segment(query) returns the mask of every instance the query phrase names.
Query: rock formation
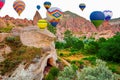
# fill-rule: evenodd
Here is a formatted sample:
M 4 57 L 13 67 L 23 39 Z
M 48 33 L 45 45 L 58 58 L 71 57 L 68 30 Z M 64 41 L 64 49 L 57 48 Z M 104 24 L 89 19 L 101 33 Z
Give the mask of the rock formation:
M 33 25 L 33 21 L 31 20 L 25 19 L 27 18 L 23 19 L 16 19 L 7 15 L 3 17 L 0 17 L 0 27 L 22 27 L 29 26 Z
M 20 39 L 23 45 L 30 47 L 42 48 L 41 49 L 41 53 L 43 54 L 39 57 L 35 57 L 30 65 L 26 67 L 26 66 L 23 61 L 16 69 L 15 68 L 15 72 L 14 70 L 9 78 L 9 76 L 1 76 L 2 80 L 42 80 L 42 79 L 44 76 L 44 71 L 48 64 L 52 66 L 57 66 L 56 62 L 57 58 L 56 50 L 55 47 L 54 42 L 56 38 L 54 35 L 54 34 L 51 33 L 47 30 L 40 30 L 38 27 L 35 26 L 31 27 L 27 27 L 20 29 L 22 30 L 17 33 L 21 32 L 20 33 L 18 36 L 20 36 Z
M 38 20 L 42 19 L 42 18 L 38 11 L 37 10 L 33 18 L 33 24 L 36 25 L 37 25 Z
M 109 32 L 104 35 L 108 36 L 108 38 L 113 36 L 116 32 L 120 32 L 120 21 L 119 21 L 120 19 L 116 19 L 118 20 L 113 22 L 112 20 L 109 24 L 109 22 L 105 22 L 100 26 L 97 28 L 88 20 L 86 20 L 86 19 L 75 14 L 69 11 L 65 11 L 67 12 L 64 12 L 64 16 L 63 17 L 57 26 L 57 34 L 56 34 L 60 41 L 61 40 L 62 40 L 64 36 L 64 32 L 67 30 L 70 30 L 73 34 L 74 35 L 78 37 L 83 36 L 90 37 L 94 35 L 92 34 L 97 34 L 101 33 L 100 34 L 103 32 L 104 33 L 105 31 Z M 116 24 L 117 21 L 117 26 Z M 110 36 L 108 35 L 111 34 Z

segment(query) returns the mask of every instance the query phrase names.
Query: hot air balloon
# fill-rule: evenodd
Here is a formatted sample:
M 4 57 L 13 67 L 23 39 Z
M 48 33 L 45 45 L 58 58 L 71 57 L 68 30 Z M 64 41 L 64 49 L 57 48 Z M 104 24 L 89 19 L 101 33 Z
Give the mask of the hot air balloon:
M 87 6 L 83 3 L 82 2 L 79 6 L 79 8 L 83 11 L 86 7 Z
M 25 3 L 24 2 L 20 0 L 16 0 L 13 5 L 13 7 L 18 14 L 20 17 L 20 15 L 23 11 L 25 8 Z
M 5 0 L 0 0 L 0 10 L 1 10 L 5 3 Z
M 103 12 L 99 11 L 93 11 L 90 15 L 90 19 L 93 24 L 97 27 L 101 25 L 103 22 L 105 18 L 105 16 Z
M 36 6 L 37 10 L 40 10 L 41 6 L 40 8 L 40 5 L 38 5 Z
M 44 3 L 44 7 L 48 10 L 51 6 L 51 2 L 47 1 L 45 2 Z
M 56 7 L 51 7 L 53 8 L 49 8 L 47 12 L 47 19 L 51 24 L 52 26 L 56 27 L 56 26 L 59 22 L 60 20 L 63 16 L 63 12 L 61 11 L 62 10 Z
M 42 19 L 40 20 L 39 20 L 37 24 L 40 29 L 45 29 L 47 27 L 47 23 L 48 24 L 46 20 Z
M 112 11 L 108 10 L 104 10 L 103 12 L 105 16 L 105 21 L 109 21 L 111 18 L 113 14 Z

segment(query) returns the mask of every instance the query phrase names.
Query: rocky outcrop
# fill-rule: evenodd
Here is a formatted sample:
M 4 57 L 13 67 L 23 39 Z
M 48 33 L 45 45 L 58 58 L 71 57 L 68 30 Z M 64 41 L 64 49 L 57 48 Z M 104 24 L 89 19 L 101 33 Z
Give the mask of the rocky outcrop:
M 4 28 L 7 27 L 6 22 L 5 24 L 4 20 L 0 19 L 0 28 Z
M 3 17 L 0 17 L 0 27 L 24 27 L 33 25 L 33 21 L 31 20 L 25 19 L 27 18 L 23 19 L 17 19 L 19 18 L 16 19 L 7 15 Z
M 31 27 L 33 26 L 29 27 L 26 27 L 22 29 L 21 30 L 19 35 L 20 37 L 20 39 L 23 45 L 30 47 L 34 47 L 42 49 L 41 50 L 42 55 L 39 57 L 35 57 L 30 65 L 26 67 L 26 63 L 25 65 L 24 62 L 19 65 L 16 69 L 17 70 L 13 71 L 11 76 L 10 77 L 6 76 L 2 76 L 3 80 L 42 80 L 43 76 L 44 78 L 44 73 L 46 68 L 48 65 L 48 64 L 52 66 L 57 66 L 56 62 L 57 58 L 56 50 L 55 47 L 54 42 L 56 38 L 54 34 L 51 33 L 47 30 L 41 30 L 37 27 L 35 26 Z
M 12 34 L 8 33 L 0 33 L 0 42 L 4 41 L 6 37 L 10 36 Z
M 120 22 L 118 18 L 117 21 L 111 22 L 110 23 L 106 21 L 104 21 L 104 23 L 97 28 L 89 21 L 84 18 L 77 15 L 69 11 L 65 11 L 67 12 L 64 12 L 64 16 L 63 17 L 57 26 L 57 35 L 56 33 L 58 40 L 62 40 L 64 37 L 64 33 L 66 30 L 70 30 L 73 34 L 74 35 L 78 37 L 85 36 L 89 38 L 90 37 L 95 35 L 96 34 L 100 35 L 98 34 L 100 33 L 101 35 L 102 31 L 104 34 L 105 30 L 107 30 L 105 31 L 109 33 L 106 33 L 106 34 L 108 38 L 113 36 L 116 32 L 120 32 Z M 110 36 L 108 35 L 111 34 Z
M 12 52 L 11 48 L 7 45 L 0 45 L 0 62 L 4 61 L 4 59 L 5 59 L 3 55 L 10 54 L 8 53 Z
M 33 18 L 33 24 L 36 25 L 37 25 L 38 20 L 42 19 L 42 18 L 38 11 L 37 10 Z

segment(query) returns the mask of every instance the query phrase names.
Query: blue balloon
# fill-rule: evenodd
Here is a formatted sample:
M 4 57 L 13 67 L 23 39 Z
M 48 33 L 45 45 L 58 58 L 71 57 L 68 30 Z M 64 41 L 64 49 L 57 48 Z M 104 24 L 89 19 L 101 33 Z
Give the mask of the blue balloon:
M 99 11 L 95 11 L 90 14 L 90 19 L 93 24 L 97 27 L 101 25 L 103 22 L 105 18 L 105 16 L 103 12 Z
M 104 20 L 105 18 L 105 16 L 103 12 L 99 11 L 95 11 L 93 12 L 92 12 L 90 16 L 90 20 Z
M 51 25 L 55 27 L 57 26 L 58 22 L 50 22 Z
M 40 5 L 38 5 L 35 7 L 39 10 L 41 8 Z
M 86 7 L 87 6 L 83 3 L 82 2 L 79 6 L 79 8 L 83 11 Z

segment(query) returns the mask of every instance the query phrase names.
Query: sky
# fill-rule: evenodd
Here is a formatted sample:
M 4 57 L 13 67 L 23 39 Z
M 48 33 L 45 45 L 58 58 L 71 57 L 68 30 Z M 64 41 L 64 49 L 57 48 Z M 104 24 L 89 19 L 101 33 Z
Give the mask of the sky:
M 100 11 L 109 10 L 113 11 L 113 15 L 112 18 L 116 18 L 120 17 L 120 7 L 119 9 L 120 4 L 120 0 L 21 0 L 24 1 L 26 5 L 25 9 L 21 14 L 19 17 L 18 15 L 14 9 L 13 6 L 13 4 L 15 0 L 6 0 L 4 7 L 0 10 L 0 16 L 2 16 L 2 17 L 6 15 L 8 15 L 15 18 L 22 18 L 33 19 L 33 15 L 34 16 L 37 9 L 36 10 L 36 5 L 40 4 L 39 5 L 41 6 L 41 10 L 40 8 L 39 13 L 41 14 L 42 18 L 45 18 L 46 16 L 46 9 L 45 9 L 43 4 L 44 4 L 45 1 L 50 1 L 52 5 L 50 6 L 52 7 L 56 7 L 60 8 L 63 12 L 66 11 L 70 11 L 87 19 L 88 21 L 89 19 L 90 13 L 94 11 Z M 85 7 L 84 11 L 81 11 L 79 7 L 80 2 L 81 3 L 85 3 L 86 5 L 86 9 Z

